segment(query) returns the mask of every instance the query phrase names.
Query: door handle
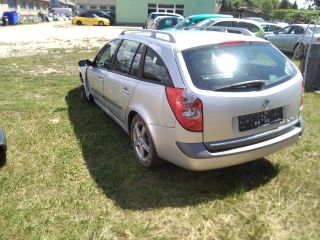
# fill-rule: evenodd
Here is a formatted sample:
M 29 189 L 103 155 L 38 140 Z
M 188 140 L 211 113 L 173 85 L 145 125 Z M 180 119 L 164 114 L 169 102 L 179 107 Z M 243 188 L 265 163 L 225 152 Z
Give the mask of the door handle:
M 127 95 L 130 95 L 130 92 L 128 88 L 127 87 L 123 87 L 125 88 L 122 88 L 122 92 Z

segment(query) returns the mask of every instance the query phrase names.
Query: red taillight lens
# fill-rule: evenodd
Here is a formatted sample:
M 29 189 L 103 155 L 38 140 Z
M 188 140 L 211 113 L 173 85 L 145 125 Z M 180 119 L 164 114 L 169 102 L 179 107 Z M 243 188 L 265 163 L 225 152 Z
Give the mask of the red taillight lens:
M 227 41 L 219 43 L 219 45 L 226 45 L 224 46 L 230 45 L 234 45 L 245 44 L 246 42 L 247 41 L 235 40 L 233 41 Z
M 304 100 L 304 81 L 302 81 L 301 88 L 301 95 L 300 110 L 304 109 L 303 108 Z
M 184 89 L 178 88 L 166 87 L 166 93 L 167 99 L 172 110 L 176 118 L 181 125 L 187 130 L 194 132 L 203 132 L 203 122 L 202 103 L 200 99 L 192 95 Z

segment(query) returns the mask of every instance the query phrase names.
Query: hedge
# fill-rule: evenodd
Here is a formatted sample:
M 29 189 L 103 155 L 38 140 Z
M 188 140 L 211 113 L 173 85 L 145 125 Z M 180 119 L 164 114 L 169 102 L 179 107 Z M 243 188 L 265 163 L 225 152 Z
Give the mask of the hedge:
M 272 15 L 274 19 L 281 20 L 290 23 L 308 23 L 313 20 L 318 20 L 318 23 L 320 23 L 320 11 L 318 10 L 304 10 L 286 9 L 279 9 L 281 10 L 277 10 L 273 11 Z

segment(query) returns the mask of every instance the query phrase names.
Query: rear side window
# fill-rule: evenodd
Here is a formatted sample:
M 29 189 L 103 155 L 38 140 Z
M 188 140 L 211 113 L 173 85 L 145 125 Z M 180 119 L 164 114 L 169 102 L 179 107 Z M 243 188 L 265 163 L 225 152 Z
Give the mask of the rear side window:
M 228 45 L 214 45 L 182 51 L 185 62 L 193 83 L 197 88 L 205 90 L 214 90 L 226 86 L 243 82 L 257 80 L 261 80 L 265 81 L 265 88 L 271 87 L 284 82 L 294 77 L 297 73 L 296 69 L 289 60 L 288 60 L 277 50 L 268 43 L 261 43 L 247 42 L 249 43 L 244 43 Z
M 150 48 L 148 48 L 146 54 L 143 69 L 142 78 L 153 82 L 157 82 L 166 85 L 170 85 L 171 81 L 171 79 L 168 71 L 163 61 L 159 55 L 153 50 Z
M 129 74 L 131 64 L 134 56 L 139 46 L 139 43 L 132 41 L 124 40 L 121 45 L 115 58 L 114 64 L 113 66 L 113 70 L 126 74 Z
M 246 29 L 252 32 L 252 33 L 256 33 L 259 32 L 259 28 L 255 25 L 250 23 L 242 22 L 237 22 L 239 23 L 235 26 L 237 27 Z

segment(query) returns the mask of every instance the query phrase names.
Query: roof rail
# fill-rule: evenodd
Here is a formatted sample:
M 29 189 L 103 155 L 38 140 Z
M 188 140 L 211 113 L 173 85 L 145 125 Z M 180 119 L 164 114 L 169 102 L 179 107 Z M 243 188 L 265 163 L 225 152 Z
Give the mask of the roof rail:
M 185 27 L 184 30 L 197 30 L 214 31 L 223 32 L 227 33 L 231 33 L 240 34 L 248 36 L 255 36 L 252 32 L 246 29 L 242 28 L 233 27 L 215 26 L 194 26 L 190 27 Z
M 120 35 L 125 35 L 131 32 L 132 33 L 150 33 L 150 37 L 165 41 L 171 42 L 172 43 L 176 43 L 176 41 L 173 35 L 169 32 L 157 30 L 153 30 L 137 29 L 131 29 L 129 30 L 125 30 L 120 33 Z M 159 35 L 165 35 L 167 36 L 169 40 L 167 40 L 163 38 L 159 37 Z

